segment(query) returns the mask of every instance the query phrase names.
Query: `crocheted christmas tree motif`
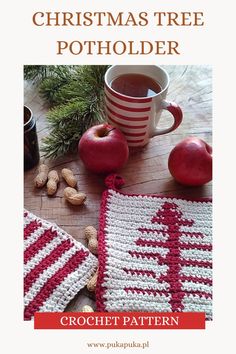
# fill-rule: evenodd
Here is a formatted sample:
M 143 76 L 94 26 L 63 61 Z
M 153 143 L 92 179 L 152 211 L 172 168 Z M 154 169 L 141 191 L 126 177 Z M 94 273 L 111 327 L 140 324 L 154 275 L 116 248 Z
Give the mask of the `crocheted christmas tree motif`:
M 184 231 L 194 225 L 194 220 L 185 219 L 178 206 L 174 203 L 168 202 L 164 202 L 161 207 L 151 219 L 151 224 L 158 224 L 159 228 L 139 228 L 138 231 L 144 234 L 136 240 L 135 244 L 141 248 L 150 247 L 154 249 L 152 252 L 143 251 L 130 251 L 130 256 L 152 259 L 156 259 L 159 265 L 168 265 L 167 272 L 157 278 L 155 272 L 148 270 L 137 271 L 133 270 L 128 270 L 131 275 L 145 274 L 151 277 L 156 278 L 159 284 L 166 282 L 168 283 L 168 290 L 145 289 L 133 288 L 126 288 L 126 292 L 130 291 L 138 293 L 170 296 L 169 303 L 173 312 L 182 312 L 185 305 L 181 304 L 184 297 L 189 294 L 187 290 L 183 290 L 183 282 L 195 282 L 199 284 L 201 290 L 201 284 L 212 285 L 212 280 L 205 278 L 186 275 L 182 274 L 181 270 L 181 266 L 194 267 L 194 266 L 211 268 L 211 262 L 200 260 L 199 257 L 192 259 L 187 259 L 182 256 L 182 250 L 193 250 L 196 252 L 204 250 L 211 251 L 211 245 L 202 244 L 196 241 L 196 238 L 201 239 L 205 236 L 200 232 Z M 206 298 L 211 298 L 211 294 L 200 290 L 191 290 L 191 294 Z M 156 247 L 169 248 L 166 256 L 161 255 Z M 195 239 L 191 242 L 186 243 L 180 239 L 182 235 Z M 149 234 L 162 235 L 162 240 L 158 236 L 158 240 L 147 238 Z M 163 241 L 163 236 L 166 240 Z

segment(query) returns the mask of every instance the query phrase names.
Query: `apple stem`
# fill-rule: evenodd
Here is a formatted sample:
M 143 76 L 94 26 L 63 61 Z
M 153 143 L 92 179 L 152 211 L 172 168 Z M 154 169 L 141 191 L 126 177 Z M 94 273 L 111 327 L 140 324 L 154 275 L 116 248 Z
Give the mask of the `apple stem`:
M 106 136 L 113 130 L 117 128 L 114 127 L 106 131 L 107 132 L 103 135 Z

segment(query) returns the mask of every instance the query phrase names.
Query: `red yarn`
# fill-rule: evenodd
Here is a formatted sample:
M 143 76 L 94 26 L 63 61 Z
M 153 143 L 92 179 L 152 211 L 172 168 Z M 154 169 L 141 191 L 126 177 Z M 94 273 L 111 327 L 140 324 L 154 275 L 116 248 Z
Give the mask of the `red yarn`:
M 172 196 L 144 195 L 123 193 L 117 190 L 124 182 L 122 178 L 114 174 L 107 177 L 105 182 L 108 188 L 103 194 L 102 198 L 100 214 L 99 245 L 99 268 L 96 294 L 97 310 L 102 311 L 169 311 L 173 312 L 190 311 L 205 311 L 207 320 L 212 318 L 211 301 L 212 296 L 211 257 L 212 248 L 211 239 L 211 209 L 212 203 L 210 198 L 194 199 Z
M 59 312 L 63 311 L 71 299 L 84 287 L 95 271 L 97 266 L 97 259 L 85 247 L 56 225 L 39 218 L 26 210 L 24 213 L 24 309 L 24 319 L 28 320 L 32 319 L 36 311 L 43 312 Z

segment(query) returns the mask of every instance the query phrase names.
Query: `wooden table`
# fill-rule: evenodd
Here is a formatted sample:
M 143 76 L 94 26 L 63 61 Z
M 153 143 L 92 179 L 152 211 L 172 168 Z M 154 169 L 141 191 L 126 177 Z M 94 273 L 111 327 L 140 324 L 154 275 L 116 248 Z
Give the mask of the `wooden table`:
M 196 136 L 211 144 L 212 132 L 212 72 L 210 66 L 180 66 L 164 66 L 170 76 L 171 82 L 167 99 L 174 101 L 180 105 L 184 114 L 184 119 L 180 127 L 175 131 L 169 134 L 153 138 L 147 146 L 130 152 L 129 162 L 122 170 L 118 171 L 125 179 L 126 183 L 122 190 L 132 193 L 151 193 L 178 195 L 192 197 L 205 197 L 213 195 L 211 182 L 201 187 L 185 187 L 175 182 L 168 171 L 167 162 L 170 151 L 179 141 L 188 136 Z M 85 205 L 78 207 L 68 205 L 63 198 L 63 190 L 66 184 L 61 180 L 57 194 L 52 197 L 48 197 L 45 189 L 34 189 L 33 180 L 37 172 L 37 167 L 24 173 L 24 204 L 25 208 L 43 218 L 56 223 L 81 243 L 86 244 L 83 231 L 86 226 L 91 225 L 98 228 L 98 222 L 101 194 L 104 189 L 103 177 L 91 174 L 87 171 L 77 155 L 71 155 L 64 158 L 48 162 L 51 168 L 57 169 L 59 173 L 63 167 L 71 168 L 77 177 L 80 190 L 87 194 L 87 201 Z M 29 82 L 25 82 L 25 104 L 31 108 L 37 120 L 37 128 L 39 141 L 48 134 L 45 116 L 48 109 L 38 94 L 36 86 Z M 66 311 L 80 311 L 83 305 L 90 304 L 95 310 L 94 294 L 89 293 L 85 287 L 67 306 Z M 163 112 L 162 117 L 163 127 L 170 124 L 171 117 L 167 112 Z

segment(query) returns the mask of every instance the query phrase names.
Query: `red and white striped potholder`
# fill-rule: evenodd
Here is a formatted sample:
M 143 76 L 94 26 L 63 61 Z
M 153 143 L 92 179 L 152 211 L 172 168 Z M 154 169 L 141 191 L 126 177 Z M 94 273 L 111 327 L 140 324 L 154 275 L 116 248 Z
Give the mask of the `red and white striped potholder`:
M 116 188 L 124 181 L 119 177 L 113 175 L 108 177 L 106 181 L 108 188 L 103 194 L 101 207 L 99 241 L 99 269 L 98 282 L 96 291 L 97 307 L 98 311 L 135 311 L 166 312 L 206 312 L 206 319 L 212 319 L 212 204 L 211 199 L 191 200 L 175 197 L 151 195 L 130 195 L 119 192 Z
M 63 311 L 69 302 L 87 282 L 94 272 L 97 266 L 97 258 L 90 253 L 88 249 L 74 239 L 56 225 L 37 217 L 25 209 L 24 214 L 24 320 L 30 320 L 36 312 L 59 312 Z

